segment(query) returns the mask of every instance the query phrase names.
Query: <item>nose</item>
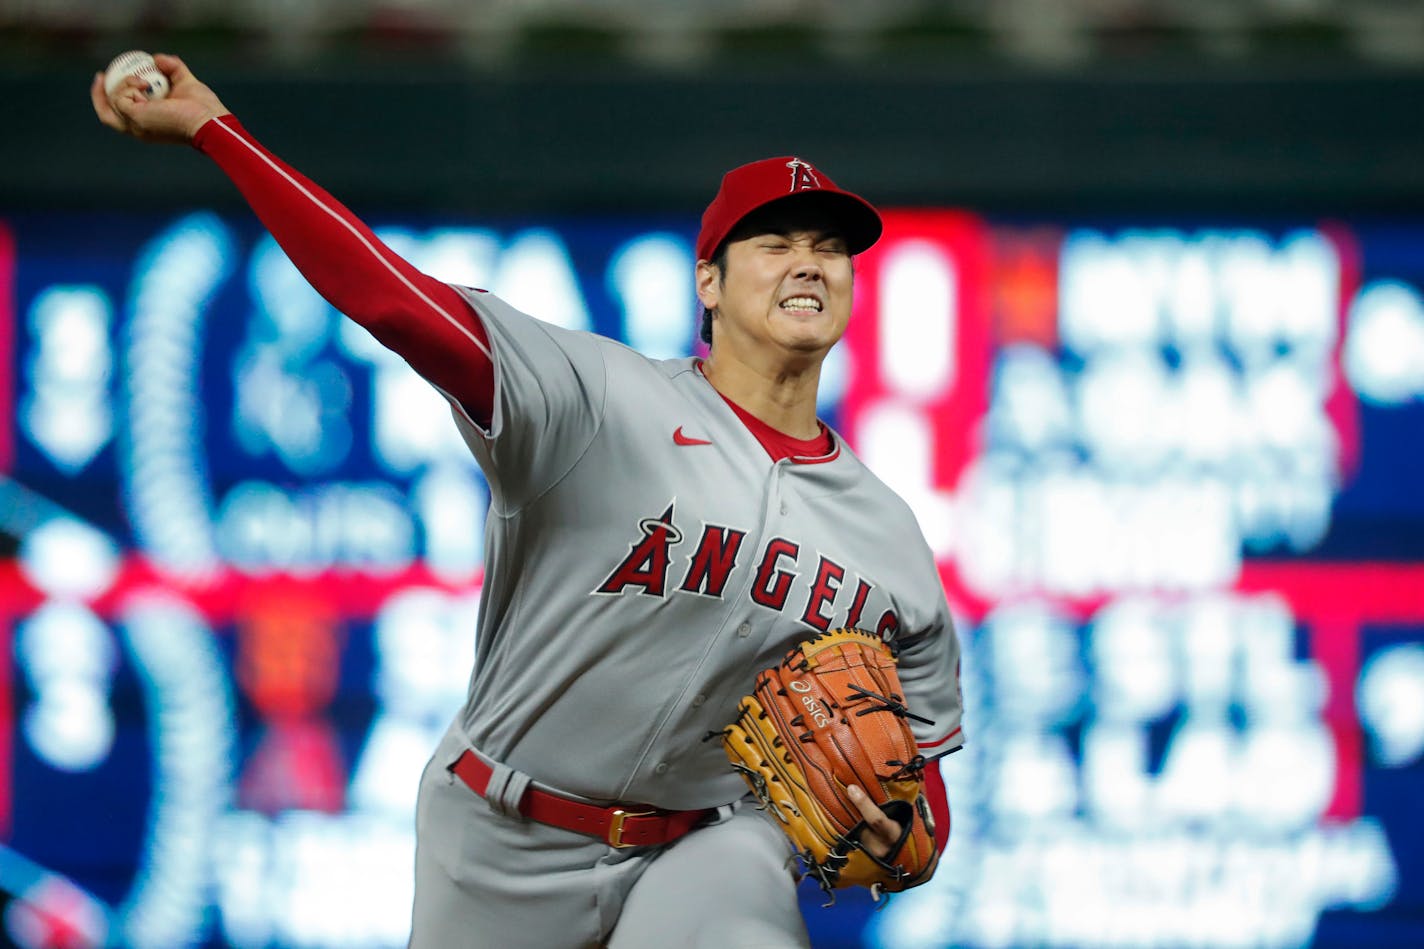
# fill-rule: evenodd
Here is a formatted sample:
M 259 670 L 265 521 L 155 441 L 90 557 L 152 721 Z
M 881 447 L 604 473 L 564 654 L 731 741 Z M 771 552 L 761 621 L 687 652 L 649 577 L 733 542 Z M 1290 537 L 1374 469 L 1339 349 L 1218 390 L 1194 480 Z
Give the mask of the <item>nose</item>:
M 815 257 L 814 249 L 798 248 L 797 257 L 792 272 L 794 277 L 807 280 L 818 281 L 823 280 L 823 271 L 819 260 Z

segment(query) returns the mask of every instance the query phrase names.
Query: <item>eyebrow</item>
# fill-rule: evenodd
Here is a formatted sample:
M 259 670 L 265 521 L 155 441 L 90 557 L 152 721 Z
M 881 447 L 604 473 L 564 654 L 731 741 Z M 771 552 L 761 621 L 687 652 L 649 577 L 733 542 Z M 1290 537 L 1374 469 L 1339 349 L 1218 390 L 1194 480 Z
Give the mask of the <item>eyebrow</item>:
M 795 233 L 809 233 L 815 229 L 806 229 L 802 228 L 769 226 L 758 230 L 761 236 L 771 235 L 790 239 Z M 815 240 L 819 242 L 830 240 L 845 240 L 844 234 L 838 230 L 826 229 L 820 231 Z

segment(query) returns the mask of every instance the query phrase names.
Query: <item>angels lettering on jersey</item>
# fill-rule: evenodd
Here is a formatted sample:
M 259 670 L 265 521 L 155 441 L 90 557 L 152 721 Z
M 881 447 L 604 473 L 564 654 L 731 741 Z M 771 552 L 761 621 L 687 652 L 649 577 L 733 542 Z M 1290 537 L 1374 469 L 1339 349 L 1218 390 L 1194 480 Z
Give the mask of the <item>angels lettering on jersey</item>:
M 703 523 L 699 537 L 689 537 L 674 523 L 674 502 L 670 502 L 659 516 L 642 519 L 626 553 L 592 593 L 615 596 L 631 592 L 648 596 L 695 595 L 723 599 L 734 572 L 740 568 L 752 571 L 752 582 L 746 588 L 747 597 L 757 605 L 790 615 L 814 630 L 824 632 L 833 628 L 854 627 L 872 630 L 888 643 L 897 631 L 900 623 L 893 609 L 885 609 L 878 617 L 866 615 L 867 604 L 878 587 L 865 577 L 847 576 L 847 568 L 821 552 L 803 549 L 803 545 L 790 538 L 772 534 L 756 551 L 743 550 L 749 532 L 731 526 Z M 686 547 L 674 559 L 673 547 Z M 844 599 L 844 609 L 835 604 Z

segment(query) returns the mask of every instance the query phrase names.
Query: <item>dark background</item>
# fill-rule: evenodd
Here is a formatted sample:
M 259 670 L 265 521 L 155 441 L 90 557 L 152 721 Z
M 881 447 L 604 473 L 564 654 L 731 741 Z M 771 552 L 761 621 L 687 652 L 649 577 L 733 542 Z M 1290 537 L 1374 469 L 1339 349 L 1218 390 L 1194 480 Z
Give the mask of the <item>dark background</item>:
M 1424 210 L 1424 69 L 1306 58 L 1261 63 L 1106 61 L 1068 71 L 982 60 L 780 66 L 755 61 L 732 63 L 692 74 L 603 61 L 587 66 L 551 54 L 497 72 L 450 61 L 364 55 L 337 63 L 279 64 L 200 49 L 177 51 L 264 143 L 345 200 L 378 207 L 476 214 L 612 210 L 701 210 L 726 167 L 771 154 L 801 154 L 883 205 L 954 204 L 986 209 L 1105 213 L 1133 211 L 1391 213 Z M 137 149 L 94 121 L 85 86 L 108 53 L 0 62 L 4 131 L 0 138 L 0 205 L 12 208 L 143 208 L 236 203 L 233 190 L 211 168 L 171 150 Z

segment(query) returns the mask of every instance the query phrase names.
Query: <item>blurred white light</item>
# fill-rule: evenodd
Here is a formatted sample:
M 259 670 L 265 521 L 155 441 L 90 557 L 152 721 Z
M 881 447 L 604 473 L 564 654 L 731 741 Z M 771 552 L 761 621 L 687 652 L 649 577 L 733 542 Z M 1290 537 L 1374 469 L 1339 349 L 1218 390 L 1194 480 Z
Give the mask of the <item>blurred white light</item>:
M 954 541 L 953 523 L 954 509 L 950 499 L 932 484 L 934 435 L 924 414 L 912 408 L 886 401 L 865 412 L 859 419 L 858 452 L 869 468 L 906 501 L 912 510 L 929 546 L 939 556 L 947 555 Z
M 386 367 L 403 367 L 409 370 L 409 366 L 401 356 L 383 346 L 370 332 L 353 320 L 345 319 L 339 322 L 336 335 L 339 348 L 342 352 L 356 360 Z
M 989 421 L 995 442 L 1030 454 L 1066 444 L 1071 439 L 1072 421 L 1070 405 L 1061 370 L 1052 355 L 1037 346 L 1013 345 L 1001 351 L 995 373 L 993 398 Z
M 926 241 L 913 240 L 893 245 L 886 253 L 880 277 L 879 295 L 880 371 L 885 383 L 904 397 L 929 400 L 954 386 L 957 365 L 956 336 L 958 321 L 958 276 L 954 260 L 941 248 Z
M 95 613 L 81 604 L 53 599 L 44 603 L 21 624 L 16 644 L 16 654 L 37 689 L 42 689 L 44 682 L 60 679 L 106 682 L 113 673 L 117 652 L 108 629 Z
M 1231 701 L 1237 670 L 1237 611 L 1227 597 L 1209 595 L 1194 599 L 1182 607 L 1179 617 L 1180 628 L 1175 650 L 1180 669 L 1184 701 L 1193 708 L 1213 714 L 1224 715 Z
M 1152 808 L 1152 789 L 1148 775 L 1147 741 L 1144 730 L 1124 722 L 1098 721 L 1085 728 L 1082 737 L 1081 778 L 1085 807 L 1099 826 L 1111 829 L 1143 829 L 1154 815 Z
M 1286 235 L 1281 241 L 1279 251 L 1283 293 L 1277 304 L 1283 338 L 1294 350 L 1314 354 L 1327 354 L 1338 337 L 1339 259 L 1334 246 L 1317 230 L 1299 230 Z
M 1278 306 L 1282 289 L 1277 278 L 1270 242 L 1264 234 L 1244 231 L 1233 233 L 1224 238 L 1219 273 L 1227 319 L 1227 331 L 1235 353 L 1251 366 L 1273 358 L 1278 328 Z
M 867 465 L 897 493 L 921 490 L 929 480 L 933 437 L 922 415 L 914 409 L 883 401 L 859 419 L 859 452 Z
M 1104 470 L 1135 472 L 1151 470 L 1161 463 L 1173 432 L 1164 431 L 1163 422 L 1167 407 L 1167 371 L 1162 359 L 1146 351 L 1133 349 L 1113 356 L 1104 355 L 1091 361 L 1078 379 L 1077 404 L 1083 439 L 1095 462 Z
M 1072 231 L 1064 241 L 1061 258 L 1060 285 L 1061 305 L 1060 328 L 1065 344 L 1080 353 L 1089 354 L 1100 348 L 1142 344 L 1156 337 L 1158 330 L 1158 303 L 1143 269 L 1115 242 L 1094 231 Z
M 1405 767 L 1418 760 L 1424 752 L 1424 645 L 1417 642 L 1383 648 L 1368 659 L 1360 675 L 1356 696 L 1362 722 L 1368 733 L 1375 758 L 1387 767 Z
M 1277 346 L 1317 359 L 1328 353 L 1335 337 L 1340 262 L 1334 246 L 1317 230 L 1301 230 L 1287 235 L 1276 244 L 1263 233 L 1246 230 L 1204 231 L 1191 235 L 1166 230 L 1128 230 L 1110 238 L 1094 231 L 1075 231 L 1065 241 L 1061 265 L 1062 329 L 1065 344 L 1083 354 L 1119 346 L 1140 347 L 1172 342 L 1184 353 L 1204 353 L 1217 337 L 1224 337 L 1247 365 L 1258 365 L 1275 357 Z
M 1167 294 L 1169 302 L 1166 313 L 1169 337 L 1184 351 L 1200 352 L 1206 349 L 1218 335 L 1220 329 L 1213 259 L 1210 249 L 1212 238 L 1208 236 L 1194 240 L 1184 240 L 1180 248 L 1180 256 L 1170 276 Z
M 409 474 L 424 464 L 435 462 L 450 462 L 473 468 L 474 463 L 457 427 L 451 420 L 451 405 L 443 395 L 402 362 L 398 365 L 384 366 L 375 370 L 372 391 L 373 410 L 372 453 L 382 466 L 395 474 Z
M 612 293 L 622 304 L 624 337 L 630 346 L 654 360 L 686 356 L 699 327 L 700 309 L 693 288 L 693 252 L 685 241 L 670 235 L 654 233 L 639 236 L 618 249 L 611 259 L 607 272 L 607 279 Z
M 215 901 L 221 909 L 220 917 L 222 933 L 230 944 L 238 949 L 264 949 L 272 943 L 275 928 L 265 909 L 265 891 L 269 885 L 270 872 L 267 863 L 272 834 L 268 820 L 262 815 L 241 811 L 230 811 L 222 816 L 213 832 L 215 852 L 223 854 L 223 859 L 213 861 Z
M 817 391 L 817 415 L 825 416 L 834 413 L 839 407 L 844 397 L 851 372 L 849 350 L 845 344 L 839 344 L 831 349 L 822 363 L 820 381 Z
M 484 287 L 493 273 L 499 250 L 499 241 L 492 231 L 470 228 L 452 228 L 431 230 L 417 247 L 412 248 L 412 254 L 408 259 L 424 273 L 448 283 L 463 286 Z
M 32 584 L 50 596 L 92 598 L 104 592 L 113 584 L 121 565 L 118 547 L 108 536 L 77 519 L 66 517 L 55 517 L 43 523 L 23 537 L 18 558 L 21 570 Z
M 1235 778 L 1237 806 L 1241 815 L 1254 831 L 1280 833 L 1301 832 L 1316 824 L 1328 806 L 1335 791 L 1337 768 L 1334 738 L 1321 722 L 1317 721 L 1254 727 L 1244 733 L 1240 754 L 1240 766 Z
M 1185 361 L 1176 374 L 1177 389 L 1173 399 L 1173 427 L 1180 435 L 1180 458 L 1188 464 L 1219 469 L 1229 464 L 1243 442 L 1244 432 L 1240 409 L 1240 394 L 1235 374 L 1217 354 L 1196 354 Z
M 439 739 L 439 729 L 433 733 L 425 722 L 378 715 L 365 737 L 360 761 L 351 776 L 348 794 L 348 805 L 366 812 L 386 813 L 400 818 L 415 813 L 419 785 L 410 776 L 419 775 L 431 756 Z M 459 707 L 458 703 L 449 709 L 449 716 L 453 716 Z
M 1009 835 L 1027 832 L 1035 821 L 1070 815 L 1077 809 L 1078 798 L 1075 763 L 1063 737 L 1056 733 L 1015 732 L 1005 739 L 1000 753 L 992 800 L 1001 826 Z
M 1025 520 L 1021 512 L 1021 493 L 1008 470 L 992 456 L 984 456 L 970 463 L 961 480 L 958 493 L 957 547 L 972 554 L 961 558 L 958 566 L 970 588 L 989 595 L 1001 596 L 1023 585 L 1026 579 L 1023 549 L 1027 542 L 1022 536 Z
M 236 945 L 255 947 L 275 944 L 307 947 L 340 946 L 349 949 L 374 949 L 405 944 L 409 935 L 413 885 L 414 834 L 409 818 L 399 821 L 359 813 L 335 815 L 292 810 L 274 819 L 239 813 L 224 815 L 218 832 L 223 852 L 240 854 L 243 867 L 257 869 L 251 877 L 229 871 L 220 860 L 219 906 L 226 930 Z
M 1095 615 L 1090 632 L 1090 656 L 1095 674 L 1094 693 L 1097 715 L 1110 721 L 1152 721 L 1164 715 L 1176 701 L 1179 693 L 1179 676 L 1167 625 L 1158 607 L 1149 599 L 1121 598 L 1107 605 Z
M 414 810 L 417 785 L 409 776 L 419 773 L 464 700 L 474 659 L 479 600 L 478 594 L 455 596 L 432 590 L 415 589 L 394 594 L 382 606 L 375 620 L 375 642 L 378 664 L 373 688 L 382 701 L 351 779 L 351 802 L 358 808 L 403 819 Z
M 1078 638 L 1070 623 L 1044 606 L 1026 603 L 999 607 L 985 619 L 984 635 L 977 641 L 990 652 L 989 669 L 1001 718 L 1033 727 L 1049 727 L 1065 723 L 1073 714 L 1083 690 L 1083 674 L 1078 655 Z
M 479 602 L 478 594 L 450 595 L 436 590 L 414 589 L 393 594 L 380 609 L 375 621 L 376 649 L 380 661 L 374 686 L 387 714 L 421 719 L 442 729 L 464 700 L 474 659 Z
M 30 322 L 35 341 L 27 368 L 30 384 L 19 417 L 32 442 L 62 471 L 72 475 L 89 464 L 114 433 L 109 385 L 115 358 L 108 336 L 112 315 L 110 297 L 99 287 L 60 285 L 44 289 L 30 307 Z
M 113 355 L 108 336 L 112 309 L 108 294 L 99 287 L 58 285 L 46 288 L 34 298 L 30 311 L 30 323 L 38 343 L 36 357 L 44 368 L 45 375 L 56 383 L 89 385 L 106 381 L 111 370 Z
M 1301 448 L 1316 450 L 1332 443 L 1326 437 L 1330 424 L 1323 411 L 1324 394 L 1319 380 L 1306 378 L 1296 365 L 1290 362 L 1278 361 L 1265 368 L 1249 374 L 1245 381 L 1248 412 L 1256 439 L 1262 444 L 1280 449 Z
M 525 313 L 557 326 L 575 330 L 591 330 L 591 321 L 575 276 L 573 262 L 558 235 L 552 231 L 535 229 L 515 235 L 505 248 L 499 260 L 498 271 L 491 288 L 510 304 Z
M 121 608 L 121 628 L 144 690 L 154 782 L 138 864 L 130 888 L 117 912 L 122 922 L 122 945 L 145 949 L 193 945 L 200 941 L 207 923 L 213 849 L 211 833 L 217 816 L 229 805 L 235 754 L 236 717 L 230 677 L 213 632 L 191 605 L 165 592 L 147 590 L 127 596 Z
M 107 706 L 107 696 L 78 683 L 58 683 L 49 687 L 42 701 L 31 706 L 25 713 L 24 733 L 31 747 L 41 759 L 57 769 L 65 771 L 90 770 L 104 759 L 112 746 L 115 729 L 113 717 Z
M 1039 548 L 1033 552 L 1033 567 L 1044 587 L 1054 592 L 1077 596 L 1088 595 L 1096 591 L 1119 546 L 1117 533 L 1109 528 L 1113 515 L 1105 500 L 1105 493 L 1100 482 L 1085 473 L 1050 471 L 1034 484 L 1032 514 Z
M 340 317 L 301 274 L 274 238 L 265 235 L 254 249 L 249 265 L 248 280 L 257 309 L 253 316 L 253 343 L 274 346 L 288 359 L 299 360 L 313 357 L 324 344 L 335 321 Z
M 1313 720 L 1325 700 L 1326 688 L 1318 667 L 1313 660 L 1298 660 L 1295 655 L 1295 618 L 1282 603 L 1272 598 L 1253 598 L 1250 606 L 1239 614 L 1240 681 L 1238 686 L 1239 700 L 1252 726 L 1283 724 L 1296 725 Z
M 1162 815 L 1207 825 L 1222 817 L 1230 808 L 1235 759 L 1236 736 L 1224 715 L 1197 715 L 1189 714 L 1174 728 L 1156 789 L 1156 808 Z
M 31 686 L 32 700 L 25 711 L 23 731 L 30 746 L 48 764 L 66 772 L 92 769 L 106 757 L 113 743 L 115 726 L 108 704 L 110 684 L 117 661 L 117 650 L 107 627 L 88 609 L 72 602 L 47 601 L 20 626 L 16 648 L 17 658 Z
M 226 560 L 238 571 L 260 576 L 280 572 L 308 575 L 338 566 L 379 573 L 395 572 L 409 565 L 415 555 L 414 525 L 406 501 L 387 484 L 322 483 L 293 494 L 267 482 L 247 481 L 236 484 L 223 500 L 217 517 L 217 540 Z
M 203 446 L 206 410 L 199 393 L 203 321 L 208 300 L 226 281 L 234 259 L 232 235 L 220 219 L 206 211 L 181 218 L 148 245 L 137 266 L 130 307 L 124 377 L 128 406 L 128 436 L 119 468 L 125 477 L 125 493 L 138 542 L 160 569 L 192 580 L 209 579 L 220 567 L 211 534 L 212 505 Z
M 1353 388 L 1367 401 L 1383 405 L 1399 405 L 1424 395 L 1424 300 L 1417 289 L 1400 281 L 1378 281 L 1365 286 L 1351 303 L 1348 332 L 1342 356 L 1344 369 Z
M 1204 590 L 1229 584 L 1238 577 L 1241 567 L 1240 538 L 1232 517 L 1232 499 L 1229 487 L 1219 479 L 1211 477 L 1195 478 L 1167 478 L 1148 494 L 1135 520 L 1151 525 L 1137 535 L 1134 555 L 1143 565 L 1151 564 L 1150 574 L 1158 585 L 1174 588 Z M 1172 538 L 1172 544 L 1160 543 L 1163 537 Z M 1157 541 L 1151 540 L 1155 529 Z
M 434 574 L 447 582 L 462 583 L 473 579 L 483 563 L 485 517 L 488 507 L 488 496 L 475 473 L 467 466 L 438 465 L 419 480 L 412 491 L 413 506 L 418 513 L 425 537 L 425 560 Z
M 332 471 L 345 460 L 352 445 L 352 432 L 348 417 L 351 400 L 351 385 L 344 370 L 332 360 L 293 361 L 275 346 L 250 342 L 233 362 L 233 382 L 236 399 L 233 416 L 233 431 L 243 449 L 256 457 L 271 451 L 295 474 L 308 477 Z

